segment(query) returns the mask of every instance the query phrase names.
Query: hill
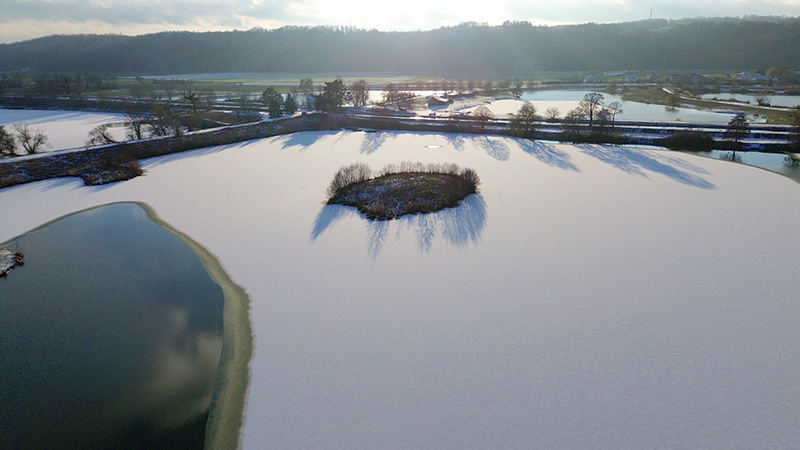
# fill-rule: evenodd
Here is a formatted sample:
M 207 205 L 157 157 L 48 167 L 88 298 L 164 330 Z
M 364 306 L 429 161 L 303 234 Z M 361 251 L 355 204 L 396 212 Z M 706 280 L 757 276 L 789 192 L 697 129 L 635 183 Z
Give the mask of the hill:
M 378 71 L 440 75 L 485 76 L 522 74 L 530 71 L 690 69 L 720 70 L 771 67 L 800 68 L 800 19 L 751 17 L 740 19 L 714 19 L 652 20 L 612 24 L 588 24 L 550 27 L 534 26 L 527 22 L 507 22 L 499 27 L 472 23 L 426 31 L 404 32 L 386 32 L 345 27 L 285 27 L 272 30 L 258 29 L 224 32 L 167 32 L 135 36 L 111 35 L 56 35 L 20 42 L 0 45 L 0 71 L 139 73 L 270 72 L 374 72 Z

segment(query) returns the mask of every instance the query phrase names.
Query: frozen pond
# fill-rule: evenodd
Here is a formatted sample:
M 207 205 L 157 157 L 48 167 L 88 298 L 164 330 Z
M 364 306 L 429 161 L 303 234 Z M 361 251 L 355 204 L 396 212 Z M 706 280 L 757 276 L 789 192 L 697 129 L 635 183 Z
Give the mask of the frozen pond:
M 787 156 L 784 154 L 779 154 L 755 152 L 736 152 L 735 157 L 737 162 L 772 171 L 786 176 L 800 182 L 800 167 L 794 167 L 786 163 Z M 704 152 L 696 152 L 696 154 L 723 160 L 730 161 L 733 155 L 731 151 L 719 150 Z
M 758 105 L 755 95 L 726 93 L 710 93 L 701 95 L 700 97 L 706 99 L 731 100 L 735 100 L 743 102 L 748 102 L 752 105 Z M 771 106 L 791 107 L 800 106 L 800 96 L 794 95 L 768 95 L 767 101 Z
M 8 132 L 13 132 L 13 125 L 17 123 L 27 123 L 31 130 L 39 129 L 43 130 L 51 146 L 47 151 L 73 148 L 85 146 L 90 131 L 100 125 L 117 125 L 108 129 L 114 139 L 121 140 L 125 137 L 125 129 L 122 125 L 124 121 L 124 114 L 49 110 L 30 110 L 0 109 L 0 125 L 4 126 Z
M 202 448 L 222 345 L 223 294 L 189 246 L 151 220 L 139 204 L 119 203 L 70 215 L 0 246 L 25 252 L 26 263 L 0 280 L 0 341 L 2 345 L 0 376 L 7 388 L 0 403 L 0 448 L 154 448 L 173 449 Z
M 677 108 L 670 110 L 661 105 L 624 101 L 620 95 L 599 92 L 604 96 L 604 104 L 608 105 L 613 102 L 621 102 L 623 113 L 617 116 L 618 119 L 627 120 L 676 121 L 693 122 L 727 123 L 734 115 L 729 113 L 720 113 L 689 108 Z M 520 99 L 533 103 L 540 114 L 544 114 L 545 110 L 550 107 L 558 108 L 562 117 L 570 110 L 575 108 L 587 93 L 599 91 L 563 90 L 541 90 L 543 91 L 525 92 Z
M 503 98 L 496 99 L 474 98 L 465 98 L 457 101 L 450 105 L 432 110 L 437 112 L 452 111 L 469 112 L 481 105 L 485 105 L 499 118 L 505 118 L 511 113 L 516 113 L 525 101 L 531 102 L 537 109 L 539 114 L 543 116 L 547 109 L 553 107 L 558 108 L 561 117 L 571 110 L 577 107 L 585 94 L 599 91 L 579 90 L 540 90 L 542 91 L 525 92 L 519 100 Z M 692 122 L 727 123 L 734 115 L 730 113 L 724 113 L 687 108 L 676 108 L 672 110 L 666 108 L 662 105 L 648 104 L 622 100 L 620 95 L 599 92 L 604 96 L 604 104 L 608 105 L 613 102 L 621 102 L 623 113 L 616 117 L 622 120 L 677 121 Z M 370 101 L 376 103 L 382 100 L 382 91 L 370 91 Z M 443 96 L 442 91 L 412 91 L 416 94 L 425 97 L 433 95 Z
M 123 200 L 145 201 L 165 221 L 193 238 L 218 257 L 231 277 L 248 291 L 255 342 L 243 435 L 243 448 L 794 448 L 800 439 L 798 374 L 800 370 L 800 289 L 795 280 L 800 228 L 800 184 L 767 171 L 688 154 L 619 147 L 558 145 L 492 136 L 425 133 L 303 132 L 145 160 L 146 175 L 124 183 L 86 188 L 77 180 L 51 180 L 0 190 L 0 242 L 72 211 Z M 477 170 L 482 190 L 458 208 L 386 222 L 370 222 L 346 207 L 324 205 L 324 192 L 338 168 L 361 160 L 377 170 L 388 162 L 454 163 Z

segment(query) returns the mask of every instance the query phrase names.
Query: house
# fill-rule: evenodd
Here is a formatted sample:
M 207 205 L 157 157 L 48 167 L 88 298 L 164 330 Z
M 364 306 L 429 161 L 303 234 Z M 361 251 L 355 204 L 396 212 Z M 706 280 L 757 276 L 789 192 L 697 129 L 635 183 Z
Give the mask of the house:
M 638 75 L 634 74 L 627 74 L 629 75 L 625 75 L 624 80 L 625 83 L 637 83 L 639 79 Z
M 435 96 L 429 96 L 427 103 L 429 108 L 446 106 L 452 104 L 454 101 L 450 98 L 443 98 Z
M 600 81 L 598 77 L 593 75 L 588 75 L 583 81 L 583 83 L 588 84 L 596 84 Z
M 701 75 L 695 74 L 691 74 L 689 78 L 689 81 L 691 85 L 709 84 L 711 81 L 709 78 Z
M 666 83 L 667 79 L 663 76 L 650 73 L 644 79 L 646 82 L 651 83 L 663 84 Z
M 684 74 L 680 74 L 672 75 L 669 80 L 671 84 L 684 85 L 688 84 L 693 85 L 709 84 L 712 83 L 712 80 L 702 75 L 696 74 L 686 73 Z
M 778 78 L 765 75 L 757 73 L 747 72 L 740 72 L 735 78 L 736 81 L 745 82 L 771 83 L 781 82 Z

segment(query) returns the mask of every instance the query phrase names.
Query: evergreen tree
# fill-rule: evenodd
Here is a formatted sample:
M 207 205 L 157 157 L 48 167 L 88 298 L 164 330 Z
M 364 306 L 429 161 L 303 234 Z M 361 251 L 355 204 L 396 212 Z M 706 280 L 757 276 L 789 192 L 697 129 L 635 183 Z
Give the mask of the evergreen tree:
M 726 130 L 723 135 L 724 139 L 733 139 L 733 152 L 731 156 L 731 161 L 737 161 L 736 156 L 736 150 L 741 148 L 742 146 L 741 140 L 745 138 L 750 132 L 749 126 L 746 117 L 744 113 L 737 113 L 729 122 Z
M 277 99 L 282 100 L 281 95 L 276 91 L 273 86 L 268 87 L 262 92 L 261 99 L 262 104 L 268 107 L 271 104 L 272 100 Z
M 293 114 L 298 111 L 298 106 L 295 100 L 293 95 L 290 93 L 288 93 L 286 99 L 284 102 L 284 109 L 287 114 Z
M 283 107 L 282 102 L 283 101 L 279 100 L 280 96 L 276 98 L 272 98 L 269 102 L 268 112 L 270 118 L 274 118 L 279 117 L 283 115 Z
M 12 133 L 6 131 L 4 126 L 0 125 L 0 155 L 14 155 L 16 147 L 16 142 L 15 138 Z
M 350 98 L 350 93 L 341 78 L 338 78 L 331 82 L 325 82 L 325 86 L 322 93 L 317 98 L 317 109 L 322 111 L 329 112 L 334 111 L 342 107 Z
M 737 113 L 729 122 L 726 130 L 723 136 L 727 139 L 732 139 L 736 147 L 741 147 L 741 140 L 745 138 L 749 134 L 750 130 L 745 113 Z

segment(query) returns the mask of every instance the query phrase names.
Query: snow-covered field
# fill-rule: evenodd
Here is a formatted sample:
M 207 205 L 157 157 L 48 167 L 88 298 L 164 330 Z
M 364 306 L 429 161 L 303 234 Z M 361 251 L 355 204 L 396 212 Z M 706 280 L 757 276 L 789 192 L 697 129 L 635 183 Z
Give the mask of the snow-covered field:
M 160 157 L 145 162 L 146 176 L 104 187 L 85 187 L 77 180 L 52 180 L 0 190 L 0 242 L 68 213 L 95 205 L 130 200 L 147 202 L 166 221 L 214 252 L 231 275 L 250 295 L 255 344 L 243 437 L 244 448 L 796 448 L 800 438 L 800 290 L 797 274 L 800 184 L 768 171 L 684 154 L 613 147 L 556 145 L 498 137 L 391 132 L 308 132 Z M 480 196 L 470 196 L 462 207 L 388 222 L 368 222 L 347 207 L 323 205 L 326 187 L 339 167 L 363 160 L 374 168 L 404 161 L 451 162 L 476 169 L 482 181 Z
M 124 121 L 124 114 L 68 111 L 42 110 L 16 110 L 0 109 L 0 125 L 4 126 L 8 132 L 14 133 L 13 125 L 19 123 L 27 123 L 31 130 L 41 129 L 47 137 L 50 147 L 45 151 L 74 148 L 85 146 L 90 131 L 99 125 L 120 124 Z M 122 140 L 125 135 L 125 128 L 121 126 L 108 128 L 111 136 L 118 140 Z

